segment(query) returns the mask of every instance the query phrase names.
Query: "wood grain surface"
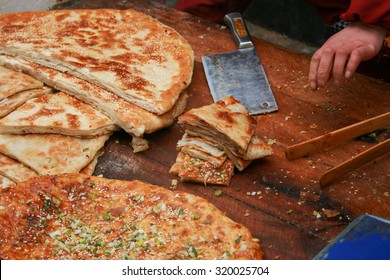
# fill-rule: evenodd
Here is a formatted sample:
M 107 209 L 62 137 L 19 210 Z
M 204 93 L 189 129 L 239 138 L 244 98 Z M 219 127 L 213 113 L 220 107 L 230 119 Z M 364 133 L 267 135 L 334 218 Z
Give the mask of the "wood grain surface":
M 271 143 L 275 153 L 268 158 L 255 161 L 242 172 L 236 171 L 229 187 L 206 186 L 180 182 L 176 188 L 204 197 L 223 211 L 232 219 L 248 227 L 260 241 L 267 259 L 311 259 L 345 228 L 349 223 L 360 215 L 367 213 L 390 219 L 390 153 L 386 154 L 352 172 L 325 188 L 320 187 L 318 178 L 329 169 L 375 145 L 368 140 L 382 141 L 390 136 L 389 129 L 384 129 L 363 139 L 353 139 L 299 159 L 288 161 L 285 156 L 285 148 L 360 121 L 388 112 L 390 108 L 390 85 L 382 81 L 356 74 L 339 89 L 330 84 L 324 89 L 313 92 L 308 86 L 309 57 L 271 44 L 257 38 L 252 38 L 262 61 L 279 107 L 279 112 L 256 116 L 258 123 L 257 133 L 267 142 Z M 104 8 L 133 9 L 144 12 L 177 30 L 193 47 L 196 58 L 193 79 L 188 89 L 190 96 L 187 109 L 201 106 L 212 102 L 200 59 L 204 55 L 236 50 L 236 45 L 228 29 L 175 10 L 153 1 L 123 1 L 85 0 L 64 4 L 61 8 L 71 9 L 82 8 Z M 144 137 L 150 142 L 150 148 L 146 152 L 134 154 L 130 145 L 131 137 L 122 131 L 114 134 L 107 143 L 104 155 L 100 158 L 95 174 L 110 178 L 131 180 L 137 179 L 172 189 L 171 181 L 177 178 L 167 172 L 177 156 L 176 143 L 185 131 L 175 123 L 170 127 Z M 221 196 L 214 195 L 217 189 L 223 190 Z

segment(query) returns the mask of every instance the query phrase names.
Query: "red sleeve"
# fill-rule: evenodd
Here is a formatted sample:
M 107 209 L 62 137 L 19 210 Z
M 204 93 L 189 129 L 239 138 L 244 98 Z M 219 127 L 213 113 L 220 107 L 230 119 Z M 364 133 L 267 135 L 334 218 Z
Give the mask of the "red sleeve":
M 179 0 L 176 6 L 176 9 L 198 16 L 217 23 L 223 23 L 223 17 L 227 14 L 231 12 L 244 12 L 249 5 L 251 0 L 242 0 L 238 1 L 234 0 Z
M 325 1 L 321 0 L 305 0 L 310 4 L 311 4 L 317 8 L 320 15 L 327 24 L 333 24 L 341 19 L 345 21 L 360 21 L 367 24 L 375 24 L 383 26 L 388 30 L 390 30 L 390 0 L 346 0 L 342 1 L 338 0 L 329 0 Z
M 352 0 L 347 11 L 340 15 L 341 19 L 348 21 L 360 21 L 367 24 L 374 24 L 384 26 L 389 32 L 390 28 L 390 0 Z

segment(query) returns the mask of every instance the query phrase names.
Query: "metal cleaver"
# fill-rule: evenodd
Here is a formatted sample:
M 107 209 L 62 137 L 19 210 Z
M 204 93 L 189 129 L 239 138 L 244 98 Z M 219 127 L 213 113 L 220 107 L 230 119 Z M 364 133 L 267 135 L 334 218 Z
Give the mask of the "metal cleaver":
M 238 50 L 230 52 L 201 57 L 205 73 L 213 100 L 217 101 L 227 96 L 231 95 L 240 100 L 247 109 L 251 115 L 268 113 L 279 110 L 274 97 L 262 64 L 249 35 L 246 25 L 240 13 L 230 13 L 225 16 L 224 20 L 231 30 L 235 40 L 238 45 Z

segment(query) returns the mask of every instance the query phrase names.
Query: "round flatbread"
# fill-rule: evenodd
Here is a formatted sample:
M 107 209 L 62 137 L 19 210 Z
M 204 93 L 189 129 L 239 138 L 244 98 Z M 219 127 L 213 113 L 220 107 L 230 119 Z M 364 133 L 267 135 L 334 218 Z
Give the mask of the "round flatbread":
M 173 191 L 138 181 L 123 181 L 76 174 L 37 177 L 2 190 L 0 196 L 0 259 L 174 259 L 261 259 L 263 256 L 258 239 L 254 239 L 248 229 L 232 220 L 205 199 L 180 191 Z
M 15 56 L 61 71 L 66 72 L 106 89 L 114 93 L 146 110 L 160 115 L 169 111 L 173 106 L 181 93 L 189 84 L 192 77 L 194 58 L 193 50 L 187 41 L 174 30 L 146 14 L 129 9 L 124 10 L 104 9 L 89 10 L 63 10 L 41 11 L 0 14 L 0 53 Z

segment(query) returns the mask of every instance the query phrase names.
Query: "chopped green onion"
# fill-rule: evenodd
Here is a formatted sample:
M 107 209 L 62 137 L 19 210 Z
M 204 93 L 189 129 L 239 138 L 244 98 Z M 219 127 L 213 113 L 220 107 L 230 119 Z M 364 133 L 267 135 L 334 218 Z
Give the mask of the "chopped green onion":
M 219 190 L 216 190 L 214 194 L 216 195 L 214 196 L 218 196 L 218 197 L 222 195 L 222 191 L 218 189 Z

